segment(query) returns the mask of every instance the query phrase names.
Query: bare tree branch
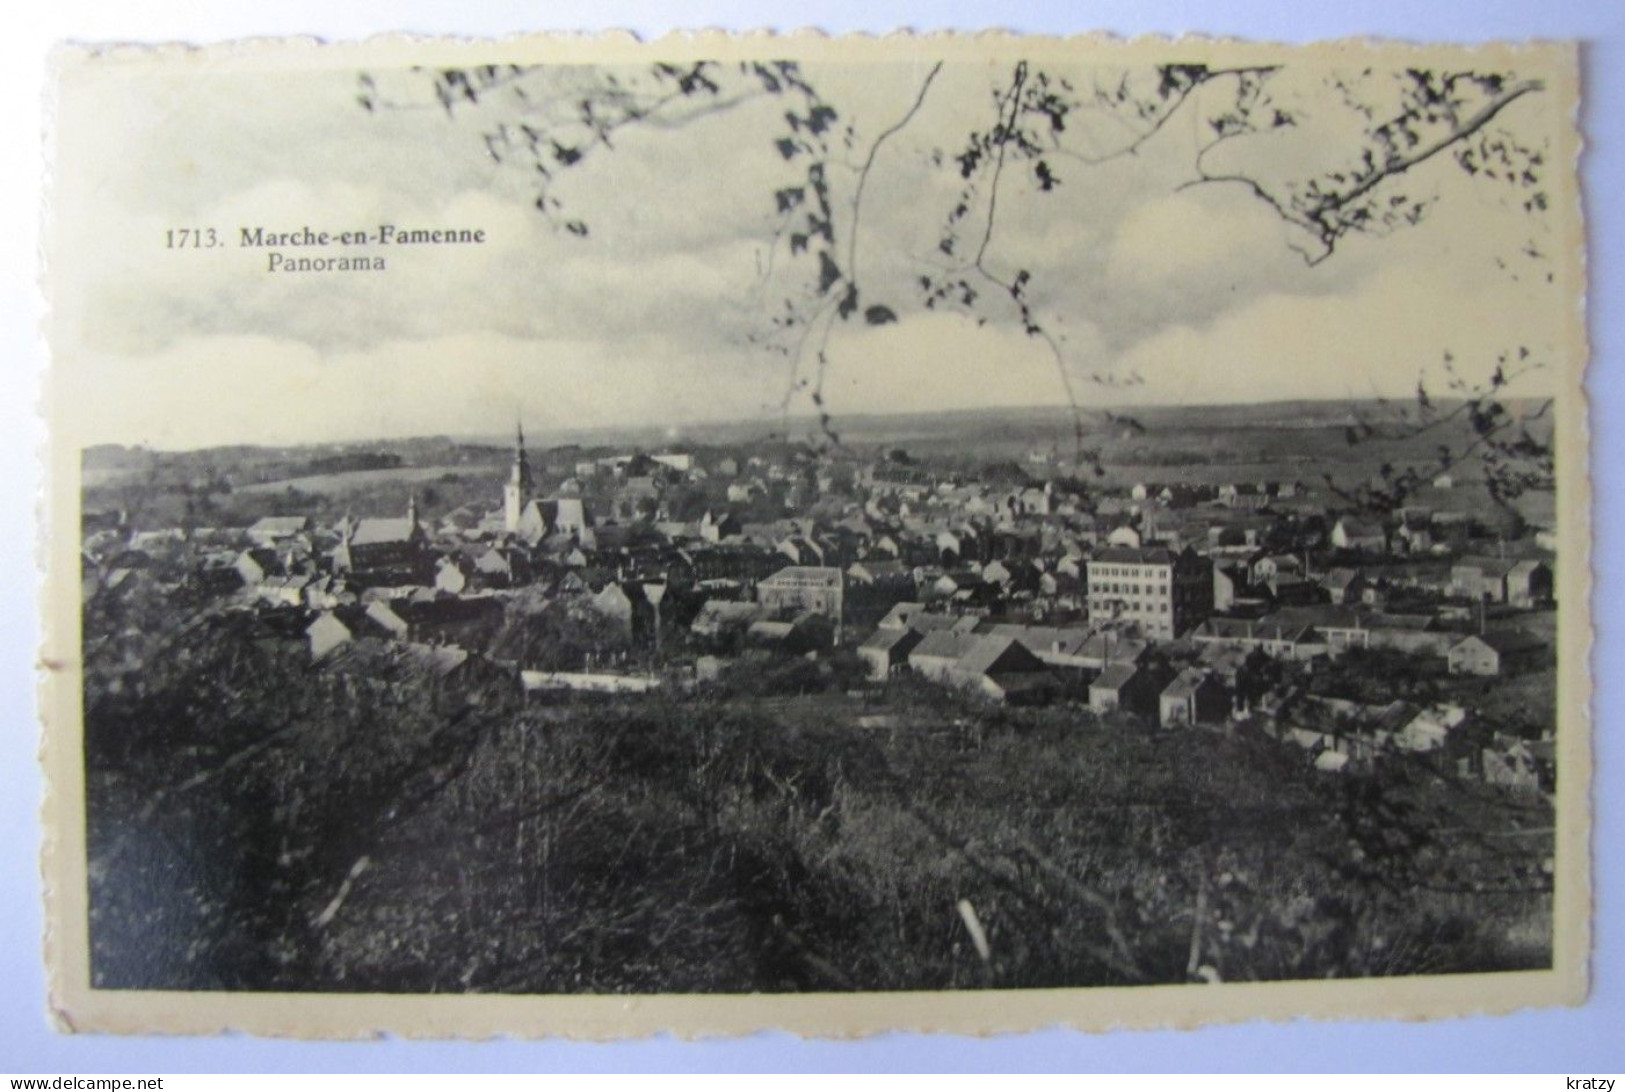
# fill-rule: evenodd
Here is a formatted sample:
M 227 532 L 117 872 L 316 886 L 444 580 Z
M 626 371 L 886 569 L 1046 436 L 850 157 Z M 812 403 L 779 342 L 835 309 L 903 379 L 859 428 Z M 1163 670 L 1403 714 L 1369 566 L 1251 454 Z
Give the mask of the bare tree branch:
M 879 150 L 884 143 L 908 126 L 921 109 L 932 84 L 940 72 L 943 64 L 940 60 L 927 73 L 913 102 L 903 117 L 876 137 L 861 168 L 852 204 L 852 224 L 849 231 L 847 269 L 847 276 L 852 283 L 857 283 L 857 247 L 863 196 Z

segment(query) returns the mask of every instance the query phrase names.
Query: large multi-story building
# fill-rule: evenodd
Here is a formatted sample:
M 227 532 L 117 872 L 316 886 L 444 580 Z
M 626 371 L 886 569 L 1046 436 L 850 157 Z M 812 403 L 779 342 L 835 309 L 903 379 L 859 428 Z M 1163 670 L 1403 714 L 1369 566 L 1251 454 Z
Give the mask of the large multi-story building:
M 1178 553 L 1164 547 L 1107 547 L 1097 552 L 1087 564 L 1089 614 L 1092 622 L 1117 621 L 1136 623 L 1144 636 L 1156 639 L 1173 639 L 1201 622 L 1213 612 L 1214 594 L 1212 562 L 1187 549 Z
M 836 626 L 838 642 L 844 611 L 844 582 L 842 570 L 834 567 L 806 566 L 789 566 L 760 581 L 757 586 L 757 600 L 766 609 L 776 614 L 812 612 L 830 619 Z

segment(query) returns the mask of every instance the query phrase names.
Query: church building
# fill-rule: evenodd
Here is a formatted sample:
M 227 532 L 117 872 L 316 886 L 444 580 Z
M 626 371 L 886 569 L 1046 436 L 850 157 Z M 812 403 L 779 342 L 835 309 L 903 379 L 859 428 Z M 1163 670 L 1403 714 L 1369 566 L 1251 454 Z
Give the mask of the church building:
M 429 566 L 428 539 L 419 519 L 415 495 L 410 500 L 405 518 L 365 518 L 353 524 L 346 518 L 340 528 L 340 542 L 332 556 L 334 572 L 352 574 L 371 584 L 407 584 L 423 582 Z
M 502 530 L 534 546 L 553 534 L 568 534 L 584 546 L 590 542 L 591 522 L 582 499 L 578 495 L 538 501 L 532 495 L 535 485 L 528 461 L 521 424 L 516 429 L 516 441 L 512 466 L 503 491 Z

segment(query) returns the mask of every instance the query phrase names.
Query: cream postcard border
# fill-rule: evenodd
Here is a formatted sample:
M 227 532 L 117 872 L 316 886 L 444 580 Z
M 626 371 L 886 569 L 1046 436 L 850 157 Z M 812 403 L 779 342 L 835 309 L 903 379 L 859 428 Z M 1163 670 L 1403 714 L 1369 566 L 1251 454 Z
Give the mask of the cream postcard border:
M 45 400 L 48 434 L 40 555 L 45 568 L 41 701 L 44 719 L 46 948 L 51 1011 L 61 1030 L 95 1032 L 210 1034 L 232 1030 L 300 1038 L 554 1036 L 611 1039 L 667 1033 L 696 1038 L 778 1028 L 809 1036 L 850 1037 L 900 1030 L 988 1034 L 1060 1026 L 1088 1029 L 1183 1027 L 1257 1019 L 1330 1018 L 1435 1018 L 1584 1002 L 1587 992 L 1591 929 L 1590 498 L 1585 370 L 1585 238 L 1579 189 L 1578 50 L 1572 43 L 1472 46 L 1474 60 L 1513 62 L 1542 76 L 1568 125 L 1561 135 L 1552 182 L 1562 216 L 1557 275 L 1573 303 L 1563 355 L 1567 373 L 1557 377 L 1558 659 L 1558 791 L 1552 971 L 1334 981 L 1048 990 L 767 995 L 536 996 L 295 994 L 98 990 L 90 987 L 80 673 L 79 436 L 59 371 L 48 373 Z M 388 37 L 357 43 L 254 40 L 205 46 L 68 46 L 54 57 L 51 89 L 91 65 L 182 72 L 190 68 L 271 71 L 423 65 L 464 66 L 481 62 L 634 63 L 655 59 L 785 59 L 861 62 L 995 61 L 1102 56 L 1117 64 L 1165 62 L 1172 53 L 1196 63 L 1342 58 L 1419 63 L 1468 55 L 1460 48 L 1356 40 L 1295 46 L 1190 38 L 1020 37 L 1002 33 L 828 37 L 808 32 L 788 36 L 702 32 L 641 42 L 629 34 L 527 36 L 493 41 Z M 55 248 L 57 214 L 48 201 L 45 216 L 46 285 L 71 275 L 72 258 Z M 53 359 L 64 349 L 48 318 Z

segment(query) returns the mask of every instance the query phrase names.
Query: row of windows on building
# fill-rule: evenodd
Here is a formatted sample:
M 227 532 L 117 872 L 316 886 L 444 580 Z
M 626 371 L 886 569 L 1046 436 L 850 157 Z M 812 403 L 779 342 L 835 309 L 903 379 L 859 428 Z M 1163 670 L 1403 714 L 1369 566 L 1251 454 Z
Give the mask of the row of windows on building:
M 1115 601 L 1130 611 L 1142 610 L 1147 613 L 1158 613 L 1165 614 L 1169 613 L 1169 604 L 1165 602 L 1154 604 L 1143 604 L 1120 601 Z M 1091 600 L 1091 604 L 1094 609 L 1104 610 L 1113 605 L 1114 601 L 1104 598 Z
M 1100 591 L 1113 594 L 1167 594 L 1169 589 L 1165 577 L 1163 582 L 1157 585 L 1147 584 L 1105 583 L 1097 586 Z

